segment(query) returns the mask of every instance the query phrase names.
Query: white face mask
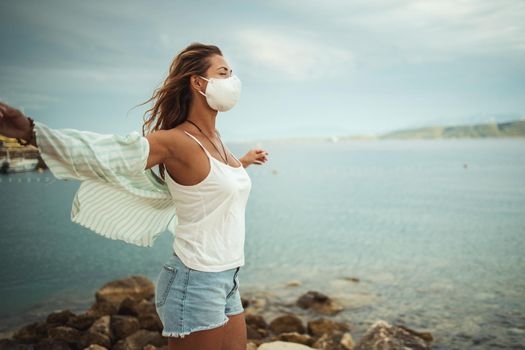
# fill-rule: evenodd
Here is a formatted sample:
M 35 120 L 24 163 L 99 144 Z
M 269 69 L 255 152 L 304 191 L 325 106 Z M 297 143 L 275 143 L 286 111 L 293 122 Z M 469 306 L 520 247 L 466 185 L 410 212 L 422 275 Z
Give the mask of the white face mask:
M 223 112 L 231 109 L 237 102 L 239 100 L 241 88 L 241 81 L 235 74 L 227 78 L 212 78 L 208 79 L 202 76 L 200 77 L 208 81 L 205 93 L 202 93 L 199 89 L 199 93 L 206 97 L 207 102 L 212 109 Z

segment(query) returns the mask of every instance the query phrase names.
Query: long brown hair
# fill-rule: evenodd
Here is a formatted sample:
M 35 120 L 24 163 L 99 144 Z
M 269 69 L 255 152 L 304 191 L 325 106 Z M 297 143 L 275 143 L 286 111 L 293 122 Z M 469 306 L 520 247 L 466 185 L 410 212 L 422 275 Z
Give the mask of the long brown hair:
M 186 121 L 192 99 L 192 95 L 190 87 L 190 76 L 195 75 L 200 75 L 204 76 L 211 65 L 209 57 L 217 54 L 223 56 L 221 51 L 216 45 L 208 45 L 197 42 L 194 42 L 177 54 L 170 66 L 168 75 L 160 87 L 155 90 L 153 96 L 139 106 L 149 102 L 155 100 L 154 106 L 145 112 L 144 115 L 150 114 L 148 118 L 144 118 L 144 123 L 142 129 L 143 136 L 158 130 L 167 130 L 173 128 Z M 165 168 L 161 162 L 159 169 L 163 181 Z

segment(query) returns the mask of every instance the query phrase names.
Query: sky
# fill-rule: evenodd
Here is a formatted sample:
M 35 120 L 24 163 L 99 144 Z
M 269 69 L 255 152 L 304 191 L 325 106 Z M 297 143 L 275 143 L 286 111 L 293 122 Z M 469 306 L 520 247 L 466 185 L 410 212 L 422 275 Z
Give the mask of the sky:
M 376 135 L 394 130 L 431 125 L 457 125 L 471 123 L 498 122 L 525 118 L 525 0 L 430 1 L 396 0 L 317 1 L 311 0 L 219 1 L 150 1 L 1 0 L 0 47 L 0 100 L 22 110 L 27 115 L 54 128 L 74 128 L 103 133 L 124 133 L 141 130 L 144 113 L 152 104 L 132 108 L 149 99 L 165 78 L 170 64 L 179 52 L 193 42 L 218 45 L 232 70 L 242 81 L 241 99 L 229 112 L 219 112 L 216 125 L 224 141 L 229 142 L 276 138 L 356 135 Z

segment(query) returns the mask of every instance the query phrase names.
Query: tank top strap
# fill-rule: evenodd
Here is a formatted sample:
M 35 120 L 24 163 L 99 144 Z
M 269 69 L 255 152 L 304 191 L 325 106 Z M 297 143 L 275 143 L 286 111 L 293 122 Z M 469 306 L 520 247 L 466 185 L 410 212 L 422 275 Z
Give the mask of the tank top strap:
M 184 131 L 186 134 L 192 138 L 201 146 L 208 156 L 211 156 L 207 150 L 199 140 L 195 137 L 186 131 Z

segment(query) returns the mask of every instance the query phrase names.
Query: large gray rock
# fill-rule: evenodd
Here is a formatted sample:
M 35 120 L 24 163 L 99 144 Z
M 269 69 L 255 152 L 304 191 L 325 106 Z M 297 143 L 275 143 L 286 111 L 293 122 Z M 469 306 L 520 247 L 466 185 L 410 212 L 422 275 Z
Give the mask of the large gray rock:
M 328 350 L 352 350 L 354 343 L 353 339 L 350 333 L 348 332 L 343 333 L 339 331 L 334 332 L 326 333 L 316 340 L 312 345 L 315 349 Z
M 365 335 L 359 340 L 354 349 L 355 350 L 426 350 L 431 349 L 431 344 L 433 338 L 430 332 L 417 332 L 403 326 L 391 326 L 386 321 L 380 320 L 372 325 L 367 331 Z

